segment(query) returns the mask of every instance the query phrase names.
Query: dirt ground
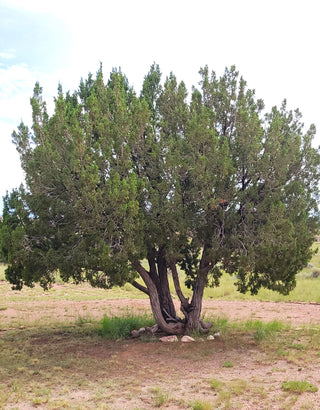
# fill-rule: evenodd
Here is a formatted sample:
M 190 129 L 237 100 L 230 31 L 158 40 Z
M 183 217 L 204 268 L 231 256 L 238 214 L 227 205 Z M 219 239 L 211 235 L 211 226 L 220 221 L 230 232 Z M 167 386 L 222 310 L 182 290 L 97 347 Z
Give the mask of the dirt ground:
M 90 380 L 90 386 L 85 384 L 51 392 L 51 402 L 36 406 L 40 409 L 54 408 L 54 402 L 65 403 L 64 408 L 150 409 L 161 407 L 168 409 L 207 409 L 211 408 L 248 409 L 320 409 L 320 392 L 288 393 L 283 391 L 282 384 L 287 381 L 306 381 L 320 388 L 320 346 L 314 346 L 312 332 L 298 332 L 306 325 L 311 328 L 320 324 L 320 304 L 260 302 L 224 301 L 206 300 L 203 306 L 204 313 L 209 316 L 215 315 L 232 321 L 253 319 L 266 322 L 277 320 L 290 324 L 294 330 L 292 340 L 282 348 L 272 341 L 256 343 L 251 334 L 238 335 L 235 341 L 223 335 L 212 341 L 198 341 L 194 343 L 180 343 L 165 344 L 154 341 L 129 340 L 117 342 L 97 340 L 92 344 L 69 341 L 59 334 L 50 338 L 35 337 L 30 348 L 30 355 L 36 354 L 41 363 L 41 351 L 45 353 L 61 344 L 59 351 L 64 360 L 70 360 L 68 375 L 61 375 L 62 379 L 76 376 L 81 379 L 83 370 L 73 366 L 72 358 L 83 361 L 95 369 L 95 381 Z M 104 314 L 115 315 L 130 312 L 150 312 L 149 300 L 141 299 L 121 299 L 115 300 L 63 301 L 24 301 L 23 305 L 8 301 L 6 311 L 0 312 L 1 338 L 5 332 L 6 323 L 11 329 L 20 326 L 24 329 L 46 322 L 69 322 L 80 317 L 101 318 Z M 17 407 L 9 405 L 4 408 L 30 409 L 36 407 L 21 399 Z
M 104 314 L 111 315 L 120 315 L 126 312 L 151 313 L 150 306 L 148 299 L 111 299 L 107 300 L 71 301 L 24 301 L 21 305 L 14 302 L 6 302 L 7 308 L 4 312 L 0 312 L 2 325 L 13 322 L 21 323 L 23 325 L 42 322 L 52 321 L 61 322 L 88 316 L 95 318 L 103 317 Z M 203 301 L 203 313 L 208 316 L 216 315 L 215 316 L 229 319 L 230 321 L 259 320 L 267 322 L 277 320 L 287 323 L 295 327 L 305 325 L 320 324 L 320 304 L 304 303 L 258 302 L 209 300 Z M 177 311 L 179 311 L 178 303 L 176 305 Z

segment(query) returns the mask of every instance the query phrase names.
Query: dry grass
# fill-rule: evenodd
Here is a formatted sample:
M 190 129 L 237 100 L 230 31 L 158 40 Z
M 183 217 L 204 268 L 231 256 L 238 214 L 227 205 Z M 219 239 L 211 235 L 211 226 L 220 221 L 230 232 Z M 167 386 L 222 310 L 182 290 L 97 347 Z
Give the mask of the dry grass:
M 146 313 L 146 305 L 136 290 L 129 285 L 109 291 L 94 289 L 86 285 L 59 284 L 46 293 L 39 286 L 19 292 L 11 291 L 9 285 L 3 281 L 4 266 L 0 266 L 0 408 L 38 409 L 140 409 L 163 408 L 178 409 L 241 408 L 306 409 L 320 408 L 320 391 L 308 391 L 297 394 L 291 387 L 283 391 L 284 382 L 293 381 L 314 386 L 314 390 L 320 386 L 319 370 L 320 364 L 320 325 L 290 326 L 281 322 L 265 322 L 263 318 L 255 319 L 253 312 L 251 321 L 235 321 L 209 313 L 208 319 L 213 321 L 215 331 L 220 331 L 221 336 L 212 341 L 200 341 L 189 344 L 162 344 L 155 339 L 111 341 L 101 337 L 101 320 L 105 314 L 114 314 L 112 306 L 117 306 L 116 316 L 126 316 L 132 307 L 132 316 Z M 304 300 L 317 301 L 314 291 L 320 295 L 320 278 L 311 278 L 307 270 L 298 276 L 297 296 L 304 289 Z M 207 297 L 234 299 L 240 295 L 234 291 L 233 278 L 224 275 L 221 288 L 208 291 Z M 133 301 L 129 307 L 123 301 Z M 279 314 L 284 309 L 278 304 Z

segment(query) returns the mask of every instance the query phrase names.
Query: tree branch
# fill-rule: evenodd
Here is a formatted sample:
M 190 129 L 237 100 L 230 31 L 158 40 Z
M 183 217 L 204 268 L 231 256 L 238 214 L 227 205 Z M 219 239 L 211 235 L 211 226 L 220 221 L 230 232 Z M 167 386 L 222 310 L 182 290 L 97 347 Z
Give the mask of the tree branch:
M 189 303 L 188 299 L 184 296 L 181 289 L 180 282 L 176 266 L 175 262 L 171 261 L 170 261 L 169 265 L 171 271 L 175 289 L 181 303 L 181 305 L 184 310 L 181 309 L 184 314 L 185 314 L 185 311 L 187 311 L 189 307 Z
M 149 296 L 150 295 L 148 289 L 144 286 L 140 284 L 136 281 L 134 281 L 130 283 L 132 284 L 132 285 L 139 290 L 143 292 Z

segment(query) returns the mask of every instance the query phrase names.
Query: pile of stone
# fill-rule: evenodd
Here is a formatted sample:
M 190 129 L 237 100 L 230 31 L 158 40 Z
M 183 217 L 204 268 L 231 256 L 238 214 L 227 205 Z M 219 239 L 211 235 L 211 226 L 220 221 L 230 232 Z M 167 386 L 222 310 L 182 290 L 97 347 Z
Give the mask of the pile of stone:
M 155 325 L 151 327 L 143 327 L 138 330 L 135 330 L 131 331 L 131 336 L 134 338 L 138 338 L 143 334 L 145 334 L 154 335 L 159 332 L 159 328 L 158 325 Z M 178 336 L 176 335 L 171 335 L 169 336 L 164 336 L 159 338 L 159 341 L 166 343 L 178 342 L 179 340 Z M 196 339 L 190 336 L 186 335 L 185 335 L 180 338 L 180 341 L 184 343 L 188 343 L 198 341 L 203 341 L 206 340 L 202 338 Z M 206 339 L 207 340 L 213 340 L 220 337 L 220 332 L 217 332 L 212 335 L 208 335 Z
M 167 343 L 177 342 L 180 340 L 179 339 L 176 335 L 173 335 L 169 336 L 165 336 L 160 338 L 159 340 L 162 342 Z M 205 341 L 205 339 L 203 338 L 196 339 L 190 336 L 186 335 L 185 335 L 181 337 L 180 342 L 187 343 L 199 341 Z M 206 340 L 216 340 L 214 339 L 220 337 L 220 333 L 218 331 L 217 333 L 207 336 Z

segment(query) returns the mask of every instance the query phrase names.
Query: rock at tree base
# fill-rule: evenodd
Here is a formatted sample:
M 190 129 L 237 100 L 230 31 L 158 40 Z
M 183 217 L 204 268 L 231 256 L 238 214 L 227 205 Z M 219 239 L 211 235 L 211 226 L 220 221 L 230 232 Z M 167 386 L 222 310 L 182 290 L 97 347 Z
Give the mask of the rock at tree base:
M 189 336 L 186 335 L 181 338 L 181 342 L 185 342 L 187 343 L 191 342 L 195 342 L 195 339 Z
M 173 336 L 166 336 L 162 337 L 159 339 L 160 341 L 165 343 L 178 342 L 178 339 L 176 335 L 171 335 Z
M 131 336 L 134 338 L 136 338 L 140 337 L 140 332 L 136 330 L 132 330 L 131 332 Z
M 207 340 L 213 340 L 216 338 L 212 335 L 209 335 L 207 338 Z

